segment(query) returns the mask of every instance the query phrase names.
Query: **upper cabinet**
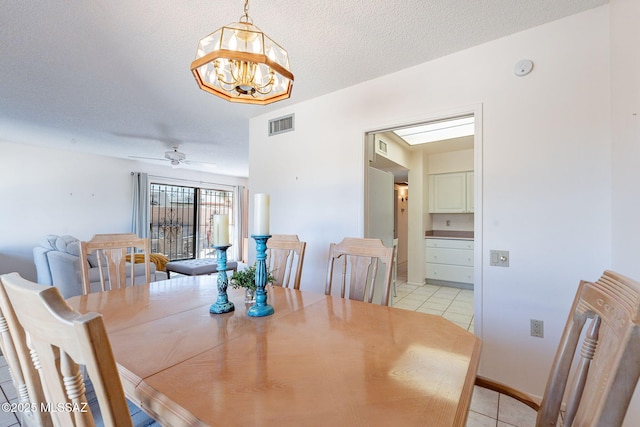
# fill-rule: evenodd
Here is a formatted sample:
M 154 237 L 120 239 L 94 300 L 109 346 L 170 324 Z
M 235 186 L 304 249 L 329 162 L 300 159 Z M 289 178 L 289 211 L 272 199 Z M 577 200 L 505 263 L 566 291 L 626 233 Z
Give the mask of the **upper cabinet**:
M 429 175 L 429 213 L 470 213 L 474 212 L 474 178 L 473 171 L 461 172 Z
M 474 212 L 474 172 L 473 171 L 469 172 L 465 172 L 466 178 L 466 206 L 467 212 L 472 213 Z

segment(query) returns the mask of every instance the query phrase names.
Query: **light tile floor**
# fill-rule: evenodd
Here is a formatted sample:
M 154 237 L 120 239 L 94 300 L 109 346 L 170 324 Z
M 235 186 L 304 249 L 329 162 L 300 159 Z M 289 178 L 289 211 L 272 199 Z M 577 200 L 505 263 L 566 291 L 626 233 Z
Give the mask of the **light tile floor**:
M 7 364 L 4 356 L 0 354 L 0 427 L 17 427 L 21 425 L 19 413 L 10 411 L 10 407 L 5 406 L 8 402 L 14 404 L 18 402 L 17 394 L 12 382 Z M 132 403 L 128 402 L 130 414 L 131 414 L 133 425 L 139 427 L 160 427 L 160 425 L 143 412 L 136 406 Z M 104 426 L 99 409 L 93 402 L 97 400 L 93 387 L 90 383 L 86 383 L 87 389 L 86 395 L 93 413 L 96 426 Z
M 443 286 L 438 286 L 426 284 L 421 286 L 417 285 L 412 285 L 398 281 L 396 287 L 396 296 L 393 300 L 393 306 L 399 308 L 442 316 L 455 323 L 466 330 L 473 332 L 474 328 L 473 317 L 473 290 L 468 290 Z
M 443 286 L 427 285 L 411 285 L 406 282 L 406 268 L 399 264 L 396 285 L 396 295 L 393 299 L 393 306 L 399 308 L 442 316 L 470 332 L 474 333 L 474 321 L 473 290 L 469 290 Z M 475 387 L 467 422 L 467 427 L 534 427 L 536 414 L 532 409 L 509 397 L 493 391 Z
M 6 410 L 5 404 L 9 402 L 17 403 L 17 394 L 14 386 L 13 386 L 9 371 L 4 356 L 0 356 L 0 406 L 3 406 L 0 410 L 0 426 L 4 427 L 15 426 L 19 426 L 19 420 L 16 413 L 12 412 Z

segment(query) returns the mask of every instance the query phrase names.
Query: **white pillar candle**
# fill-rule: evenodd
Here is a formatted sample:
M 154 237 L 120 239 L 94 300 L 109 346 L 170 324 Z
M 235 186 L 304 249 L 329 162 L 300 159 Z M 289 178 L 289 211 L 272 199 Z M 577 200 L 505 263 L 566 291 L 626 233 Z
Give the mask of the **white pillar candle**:
M 213 218 L 213 246 L 224 246 L 229 244 L 229 218 L 227 214 L 216 214 Z
M 268 194 L 259 193 L 254 196 L 254 235 L 269 235 L 269 219 L 270 199 Z

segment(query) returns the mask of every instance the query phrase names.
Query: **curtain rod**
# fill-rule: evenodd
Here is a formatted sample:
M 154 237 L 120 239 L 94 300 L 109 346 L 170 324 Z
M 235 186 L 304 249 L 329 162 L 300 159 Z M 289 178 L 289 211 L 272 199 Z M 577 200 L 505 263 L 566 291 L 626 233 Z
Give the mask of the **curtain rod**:
M 178 178 L 163 176 L 147 174 L 150 179 L 152 178 L 164 180 L 169 181 L 178 181 L 186 183 L 195 184 L 205 184 L 213 186 L 224 187 L 228 188 L 233 189 L 241 187 L 241 185 L 232 185 L 212 182 L 204 181 L 199 181 L 181 178 Z M 141 172 L 133 172 L 132 170 L 131 175 Z

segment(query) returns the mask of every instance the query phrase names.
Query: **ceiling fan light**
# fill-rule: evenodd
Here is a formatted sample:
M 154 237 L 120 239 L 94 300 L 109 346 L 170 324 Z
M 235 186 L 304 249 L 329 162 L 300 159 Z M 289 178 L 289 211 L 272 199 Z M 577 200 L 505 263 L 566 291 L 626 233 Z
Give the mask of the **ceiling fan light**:
M 200 40 L 195 59 L 191 65 L 191 70 L 200 88 L 215 95 L 232 102 L 256 104 L 267 104 L 289 98 L 291 93 L 294 77 L 290 70 L 288 52 L 266 35 L 249 21 L 247 4 L 245 4 L 245 16 L 238 22 L 229 24 L 217 30 Z
M 186 155 L 183 153 L 179 151 L 177 147 L 174 147 L 174 149 L 170 151 L 166 151 L 165 154 L 165 158 L 170 161 L 172 165 L 178 165 L 178 164 L 186 159 Z

